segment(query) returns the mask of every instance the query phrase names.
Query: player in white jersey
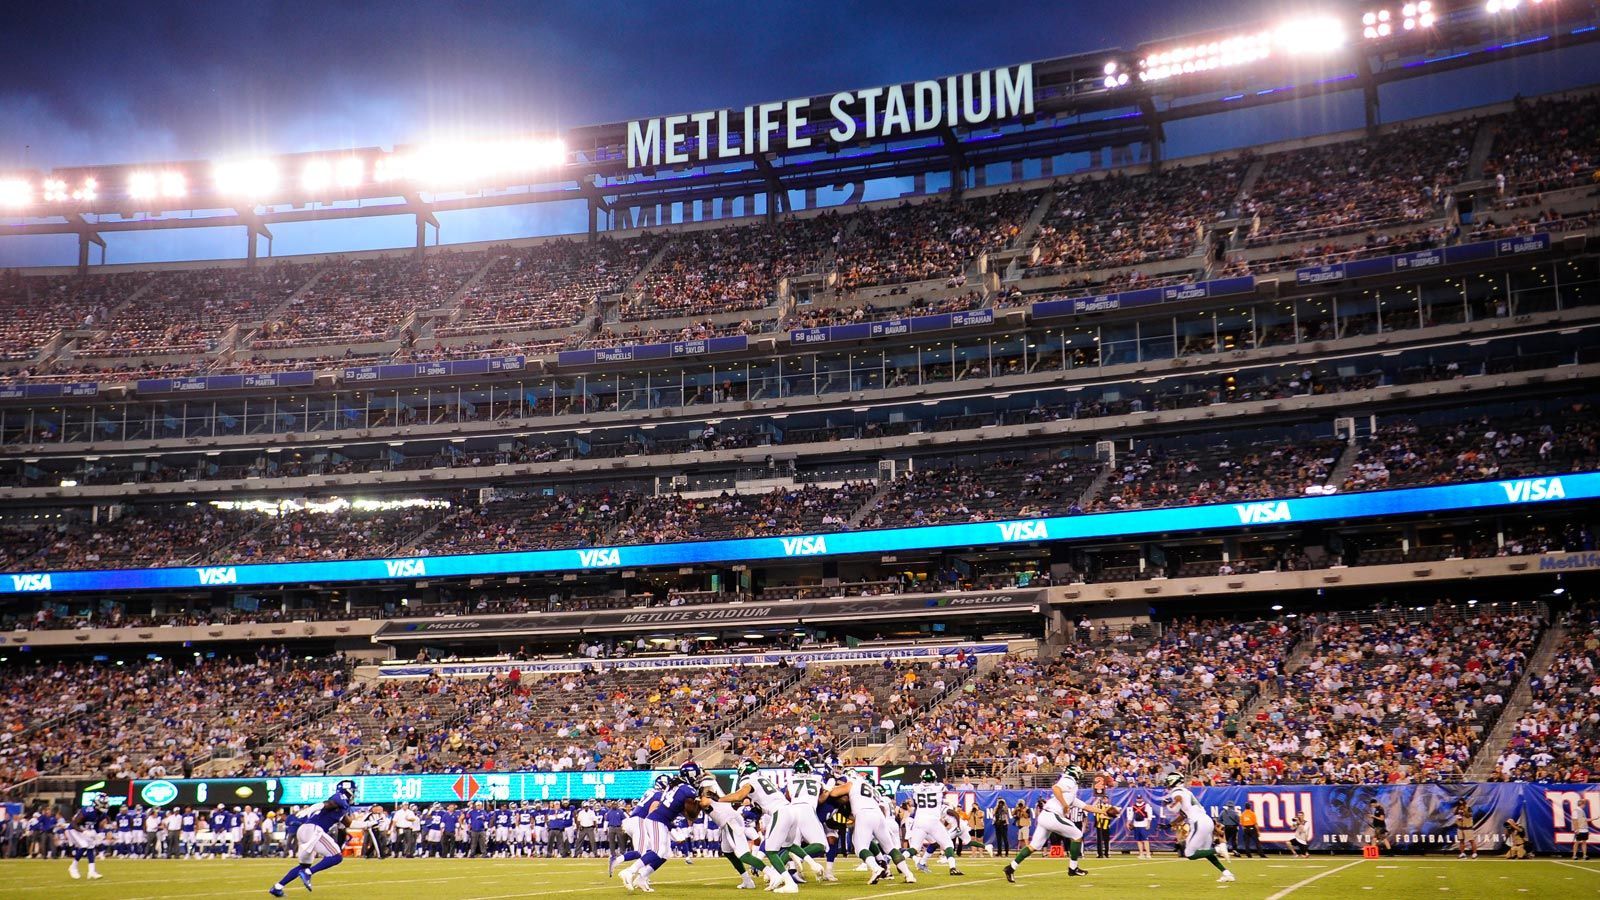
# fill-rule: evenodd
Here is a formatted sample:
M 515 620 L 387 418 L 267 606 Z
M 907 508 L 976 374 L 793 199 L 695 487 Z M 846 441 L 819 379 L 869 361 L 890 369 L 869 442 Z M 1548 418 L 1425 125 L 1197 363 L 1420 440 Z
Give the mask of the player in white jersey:
M 1015 872 L 1022 862 L 1031 855 L 1044 850 L 1052 833 L 1061 837 L 1067 842 L 1069 862 L 1069 876 L 1088 875 L 1087 871 L 1078 866 L 1082 853 L 1082 828 L 1073 821 L 1077 811 L 1086 810 L 1093 812 L 1100 809 L 1084 803 L 1078 795 L 1079 781 L 1084 775 L 1082 768 L 1071 764 L 1052 787 L 1051 796 L 1037 817 L 1033 831 L 1028 843 L 1021 847 L 1014 859 L 1005 866 L 1004 873 L 1008 881 L 1015 883 Z
M 875 884 L 889 875 L 889 871 L 878 861 L 874 846 L 890 856 L 894 864 L 908 883 L 915 883 L 915 878 L 900 848 L 897 824 L 886 815 L 881 795 L 877 787 L 865 773 L 854 771 L 827 793 L 830 798 L 847 799 L 853 823 L 852 841 L 858 855 L 867 866 L 870 873 L 869 884 Z
M 825 869 L 815 860 L 826 853 L 827 838 L 816 810 L 825 792 L 823 778 L 814 771 L 808 760 L 802 758 L 795 761 L 787 788 L 788 801 L 773 818 L 763 848 L 770 860 L 784 870 L 790 856 L 797 856 L 819 877 Z
M 779 813 L 789 802 L 789 798 L 780 790 L 769 776 L 761 773 L 758 766 L 752 760 L 746 759 L 741 762 L 734 791 L 730 794 L 714 798 L 715 802 L 735 807 L 747 799 L 755 805 L 761 816 L 761 830 L 770 837 Z M 785 866 L 777 854 L 766 853 L 771 865 L 762 870 L 768 877 L 768 889 L 781 893 L 798 893 L 798 886 L 785 872 Z
M 910 788 L 913 809 L 908 845 L 916 855 L 919 868 L 925 867 L 927 844 L 933 844 L 939 847 L 948 866 L 949 875 L 960 876 L 964 874 L 957 867 L 953 841 L 945 819 L 948 814 L 945 802 L 946 789 L 932 769 L 923 769 L 919 783 Z
M 752 872 L 762 872 L 768 868 L 757 852 L 758 834 L 734 804 L 720 802 L 721 788 L 714 776 L 709 775 L 702 781 L 701 788 L 711 823 L 715 830 L 712 839 L 719 844 L 719 850 L 741 876 L 740 890 L 755 888 Z M 768 872 L 768 881 L 771 885 L 775 879 Z M 755 764 L 747 761 L 746 765 L 754 770 Z
M 1214 822 L 1187 787 L 1182 786 L 1183 776 L 1178 773 L 1170 773 L 1164 779 L 1169 792 L 1165 804 L 1170 810 L 1182 815 L 1188 826 L 1188 831 L 1182 854 L 1185 859 L 1206 859 L 1222 873 L 1217 880 L 1223 884 L 1237 880 L 1214 849 Z

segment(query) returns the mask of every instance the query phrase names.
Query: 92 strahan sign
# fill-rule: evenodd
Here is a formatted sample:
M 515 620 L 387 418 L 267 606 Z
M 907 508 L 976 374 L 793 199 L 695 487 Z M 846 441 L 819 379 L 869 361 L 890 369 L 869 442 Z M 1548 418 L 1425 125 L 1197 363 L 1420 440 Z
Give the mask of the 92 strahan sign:
M 836 93 L 827 98 L 803 98 L 745 106 L 741 111 L 724 109 L 630 121 L 627 125 L 627 166 L 633 168 L 730 160 L 772 151 L 781 135 L 782 149 L 793 151 L 813 148 L 825 126 L 826 139 L 836 145 L 862 139 L 881 139 L 911 136 L 943 128 L 986 126 L 1034 113 L 1034 76 L 1030 63 L 932 80 Z M 830 114 L 814 125 L 808 110 L 824 104 Z M 743 125 L 731 121 L 739 115 Z

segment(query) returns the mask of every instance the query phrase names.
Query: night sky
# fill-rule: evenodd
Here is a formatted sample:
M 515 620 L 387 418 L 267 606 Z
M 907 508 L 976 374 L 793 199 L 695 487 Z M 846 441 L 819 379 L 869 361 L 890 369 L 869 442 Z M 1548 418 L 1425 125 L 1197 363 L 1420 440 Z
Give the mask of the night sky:
M 1021 1 L 985 2 L 790 3 L 767 0 L 673 4 L 603 0 L 548 2 L 319 3 L 212 0 L 202 3 L 11 2 L 0 16 L 0 169 L 187 159 L 402 143 L 437 138 L 518 133 L 817 94 L 1113 47 L 1279 16 L 1289 5 L 1235 0 L 1074 3 Z M 1421 97 L 1445 108 L 1596 80 L 1595 64 L 1548 54 L 1505 74 L 1464 76 L 1397 93 L 1385 110 L 1386 118 L 1402 118 Z M 153 237 L 124 238 L 114 244 L 110 262 L 192 255 L 238 255 L 243 239 L 190 234 L 181 243 Z M 1274 113 L 1239 133 L 1255 139 L 1349 127 L 1350 103 Z M 404 222 L 393 240 L 385 226 L 367 222 L 361 235 L 279 236 L 277 254 L 327 248 L 327 239 L 384 247 L 409 240 Z M 55 239 L 0 241 L 0 265 L 60 260 Z M 506 213 L 501 229 L 527 227 L 526 213 Z M 452 225 L 445 241 L 475 237 Z

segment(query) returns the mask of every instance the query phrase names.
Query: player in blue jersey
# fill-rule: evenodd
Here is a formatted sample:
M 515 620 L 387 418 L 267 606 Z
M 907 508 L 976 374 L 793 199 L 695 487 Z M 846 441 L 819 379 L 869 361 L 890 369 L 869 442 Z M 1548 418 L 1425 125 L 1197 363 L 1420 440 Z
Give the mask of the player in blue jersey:
M 284 887 L 298 878 L 307 890 L 312 891 L 312 875 L 341 863 L 343 858 L 340 846 L 328 832 L 339 826 L 347 823 L 354 809 L 356 783 L 348 778 L 338 782 L 332 795 L 321 804 L 304 807 L 292 814 L 289 824 L 296 828 L 297 854 L 298 864 L 291 868 L 283 878 L 268 890 L 275 897 L 284 897 Z
M 619 848 L 612 848 L 608 866 L 608 877 L 614 875 L 617 867 L 624 862 L 634 863 L 642 856 L 644 849 L 640 826 L 652 804 L 657 802 L 670 785 L 670 779 L 664 775 L 657 775 L 652 788 L 621 822 L 621 827 L 632 848 L 624 851 Z
M 626 889 L 653 892 L 649 877 L 672 855 L 670 826 L 675 818 L 699 816 L 699 784 L 704 773 L 698 765 L 691 762 L 680 767 L 678 775 L 648 808 L 639 828 L 642 844 L 640 858 L 620 876 Z
M 92 881 L 103 877 L 97 870 L 96 863 L 98 851 L 103 838 L 102 829 L 110 818 L 109 799 L 106 794 L 98 792 L 91 795 L 90 803 L 81 808 L 73 817 L 67 836 L 73 858 L 68 870 L 71 878 L 77 879 L 81 877 L 78 866 L 80 860 L 87 859 L 87 877 Z

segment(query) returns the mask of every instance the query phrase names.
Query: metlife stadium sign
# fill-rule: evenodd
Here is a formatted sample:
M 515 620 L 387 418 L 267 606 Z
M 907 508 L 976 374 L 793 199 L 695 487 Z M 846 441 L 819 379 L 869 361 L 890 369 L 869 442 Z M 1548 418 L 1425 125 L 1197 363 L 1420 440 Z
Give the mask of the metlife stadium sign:
M 1558 476 L 1249 502 L 1020 520 L 822 534 L 612 547 L 342 561 L 124 570 L 38 572 L 0 575 L 0 595 L 10 594 L 312 584 L 566 572 L 853 555 L 1047 541 L 1088 540 L 1329 521 L 1531 505 L 1600 498 L 1600 471 Z
M 901 138 L 934 132 L 943 128 L 990 126 L 1034 113 L 1034 71 L 1031 63 L 925 81 L 837 93 L 828 98 L 802 98 L 746 106 L 742 110 L 722 109 L 627 122 L 627 164 L 629 168 L 724 162 L 775 151 L 804 151 L 824 142 L 837 146 L 854 141 Z M 810 110 L 825 105 L 828 117 L 813 121 Z

